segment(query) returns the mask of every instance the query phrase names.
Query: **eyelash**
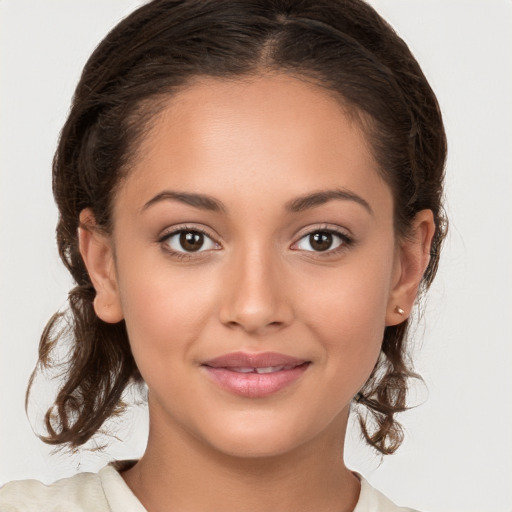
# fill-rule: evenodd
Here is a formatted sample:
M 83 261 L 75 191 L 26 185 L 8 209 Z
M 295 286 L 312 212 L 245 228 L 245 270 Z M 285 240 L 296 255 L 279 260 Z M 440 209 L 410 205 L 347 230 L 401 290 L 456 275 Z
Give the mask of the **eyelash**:
M 181 226 L 166 232 L 158 239 L 158 243 L 161 244 L 164 250 L 173 257 L 179 260 L 188 260 L 197 256 L 194 254 L 200 254 L 208 251 L 202 250 L 188 252 L 184 251 L 177 251 L 172 249 L 167 242 L 174 236 L 184 233 L 198 233 L 202 235 L 206 238 L 212 241 L 215 245 L 220 246 L 209 233 L 199 227 L 186 226 Z
M 340 239 L 340 244 L 333 249 L 328 249 L 324 251 L 305 251 L 310 257 L 319 258 L 326 258 L 335 256 L 347 250 L 349 247 L 354 245 L 355 240 L 345 232 L 326 226 L 322 226 L 308 231 L 300 236 L 297 242 L 292 245 L 297 246 L 302 241 L 315 234 L 329 234 Z M 300 250 L 299 248 L 294 250 Z
M 181 226 L 164 233 L 158 240 L 158 243 L 162 245 L 164 250 L 172 256 L 180 260 L 188 260 L 197 256 L 195 253 L 199 254 L 204 252 L 208 252 L 210 249 L 186 252 L 187 251 L 177 251 L 170 248 L 168 241 L 174 236 L 184 233 L 199 233 L 208 239 L 217 246 L 220 247 L 220 244 L 205 230 L 195 226 Z M 340 239 L 341 243 L 333 249 L 328 249 L 324 251 L 305 251 L 303 252 L 311 253 L 320 258 L 336 255 L 354 244 L 354 239 L 345 233 L 326 226 L 311 230 L 303 234 L 292 246 L 296 246 L 303 240 L 315 234 L 329 234 Z M 291 249 L 294 250 L 301 250 L 299 249 Z

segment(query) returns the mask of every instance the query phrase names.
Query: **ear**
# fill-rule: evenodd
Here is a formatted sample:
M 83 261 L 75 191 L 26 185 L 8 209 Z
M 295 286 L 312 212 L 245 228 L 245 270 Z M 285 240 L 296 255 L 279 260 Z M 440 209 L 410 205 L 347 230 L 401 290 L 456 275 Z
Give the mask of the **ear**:
M 79 240 L 79 249 L 95 290 L 94 308 L 97 315 L 100 319 L 108 323 L 116 323 L 122 320 L 123 316 L 120 302 L 114 263 L 114 256 L 110 238 L 98 229 L 93 212 L 88 208 L 81 211 L 80 216 L 80 224 L 78 236 Z
M 395 267 L 393 273 L 393 282 L 386 313 L 386 326 L 396 325 L 404 321 L 409 315 L 415 301 L 422 278 L 430 260 L 430 252 L 432 241 L 435 231 L 435 225 L 432 210 L 422 210 L 416 215 L 412 224 L 410 233 L 400 241 L 395 259 Z

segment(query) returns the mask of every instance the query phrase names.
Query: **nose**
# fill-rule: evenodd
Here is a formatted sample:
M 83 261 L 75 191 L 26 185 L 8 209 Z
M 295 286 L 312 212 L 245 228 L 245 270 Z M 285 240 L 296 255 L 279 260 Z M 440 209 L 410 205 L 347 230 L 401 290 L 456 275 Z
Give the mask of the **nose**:
M 262 335 L 284 328 L 292 322 L 294 314 L 290 291 L 286 285 L 286 281 L 283 270 L 277 257 L 262 249 L 255 248 L 250 251 L 244 251 L 234 257 L 227 270 L 223 288 L 223 298 L 220 310 L 220 319 L 223 324 L 232 329 L 241 329 L 249 334 Z

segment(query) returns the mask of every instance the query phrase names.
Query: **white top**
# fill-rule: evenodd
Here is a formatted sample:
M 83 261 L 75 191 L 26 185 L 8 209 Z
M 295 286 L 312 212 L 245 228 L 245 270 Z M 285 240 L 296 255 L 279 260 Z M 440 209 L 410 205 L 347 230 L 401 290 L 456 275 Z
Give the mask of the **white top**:
M 13 481 L 0 488 L 0 512 L 147 512 L 143 506 L 130 489 L 113 465 L 108 465 L 96 473 L 80 473 L 72 477 L 59 480 L 52 484 L 47 486 L 36 480 Z M 361 492 L 354 512 L 416 512 L 411 509 L 398 507 L 372 487 L 362 476 L 357 475 L 361 482 Z

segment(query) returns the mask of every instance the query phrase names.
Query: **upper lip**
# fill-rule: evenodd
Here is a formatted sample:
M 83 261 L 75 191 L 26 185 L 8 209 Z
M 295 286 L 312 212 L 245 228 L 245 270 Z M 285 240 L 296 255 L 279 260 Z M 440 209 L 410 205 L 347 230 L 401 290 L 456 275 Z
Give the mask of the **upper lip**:
M 253 354 L 242 352 L 235 352 L 233 353 L 225 354 L 215 358 L 203 362 L 203 366 L 208 366 L 214 368 L 238 368 L 242 367 L 249 368 L 264 368 L 282 366 L 297 366 L 309 362 L 306 360 L 279 353 L 269 352 Z

